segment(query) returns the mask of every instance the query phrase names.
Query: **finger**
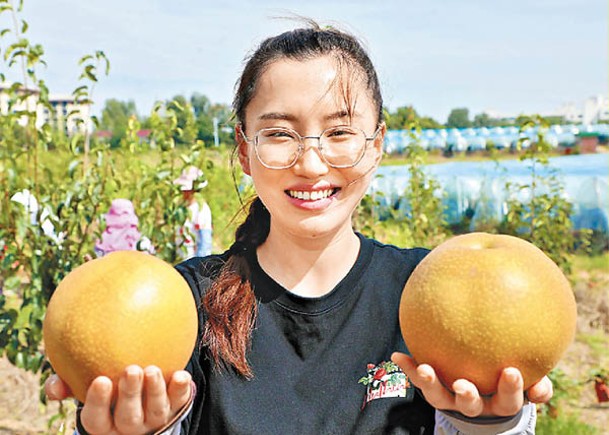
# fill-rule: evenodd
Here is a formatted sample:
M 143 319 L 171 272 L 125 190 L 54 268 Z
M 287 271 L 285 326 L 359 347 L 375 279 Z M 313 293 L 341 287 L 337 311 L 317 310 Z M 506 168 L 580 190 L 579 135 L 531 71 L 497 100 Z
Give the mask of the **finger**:
M 189 401 L 191 394 L 191 376 L 189 372 L 182 370 L 174 372 L 169 383 L 167 392 L 170 402 L 171 412 L 175 413 L 183 407 Z
M 60 379 L 58 375 L 53 374 L 46 380 L 44 385 L 45 393 L 50 400 L 62 400 L 72 396 L 71 391 L 67 384 Z
M 142 403 L 143 375 L 143 371 L 141 367 L 134 365 L 127 367 L 119 379 L 118 384 L 118 396 L 116 406 L 114 413 L 115 425 L 120 433 L 136 433 L 140 431 L 144 423 L 144 413 Z
M 111 406 L 113 385 L 111 380 L 103 375 L 94 380 L 88 389 L 84 405 L 80 415 L 82 427 L 89 433 L 108 433 L 113 427 L 111 411 Z
M 391 357 L 392 361 L 399 366 L 412 382 L 414 384 L 419 387 L 416 370 L 417 365 L 413 358 L 403 353 L 398 352 L 394 352 Z
M 527 390 L 527 396 L 530 401 L 534 403 L 543 403 L 547 402 L 552 398 L 553 394 L 553 386 L 551 380 L 545 375 L 541 380 L 532 386 Z
M 426 364 L 417 365 L 414 359 L 402 353 L 394 352 L 391 359 L 399 366 L 409 378 L 412 383 L 419 388 L 429 403 L 433 406 L 439 409 L 453 409 L 455 405 L 454 395 L 443 386 L 432 367 Z
M 497 393 L 492 396 L 490 400 L 490 413 L 494 415 L 503 416 L 510 416 L 516 414 L 522 408 L 524 400 L 523 383 L 523 379 L 519 370 L 515 368 L 505 368 L 502 372 L 499 380 Z
M 155 428 L 163 426 L 167 422 L 170 409 L 165 382 L 161 371 L 158 367 L 150 366 L 144 369 L 144 407 L 145 413 L 144 418 L 147 427 Z
M 475 385 L 469 381 L 464 379 L 459 379 L 453 383 L 452 387 L 455 394 L 455 406 L 457 411 L 469 417 L 475 417 L 481 414 L 484 408 L 484 403 Z

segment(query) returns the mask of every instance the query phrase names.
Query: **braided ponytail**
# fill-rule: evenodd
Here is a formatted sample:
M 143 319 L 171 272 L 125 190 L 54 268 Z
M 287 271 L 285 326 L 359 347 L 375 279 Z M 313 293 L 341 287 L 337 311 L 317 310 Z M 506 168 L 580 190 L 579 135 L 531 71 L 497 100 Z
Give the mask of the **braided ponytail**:
M 236 230 L 236 240 L 229 250 L 229 258 L 222 268 L 218 277 L 213 283 L 203 299 L 203 305 L 207 314 L 207 321 L 204 328 L 203 337 L 203 342 L 208 348 L 216 367 L 232 367 L 241 375 L 247 378 L 251 378 L 253 374 L 246 358 L 246 353 L 249 347 L 252 332 L 257 314 L 257 302 L 250 281 L 250 270 L 245 255 L 248 251 L 255 252 L 256 247 L 262 244 L 268 236 L 270 225 L 270 215 L 260 199 L 256 198 L 250 206 L 247 218 Z

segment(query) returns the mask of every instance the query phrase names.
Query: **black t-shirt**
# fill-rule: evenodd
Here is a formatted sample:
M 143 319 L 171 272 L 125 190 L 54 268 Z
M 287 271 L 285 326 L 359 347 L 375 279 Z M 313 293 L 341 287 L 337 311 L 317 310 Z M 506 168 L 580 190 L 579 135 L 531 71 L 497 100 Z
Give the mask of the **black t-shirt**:
M 352 269 L 330 293 L 318 298 L 306 298 L 295 295 L 284 289 L 262 270 L 254 252 L 247 256 L 251 269 L 251 281 L 260 306 L 248 358 L 254 374 L 253 380 L 246 380 L 229 370 L 221 372 L 212 369 L 205 348 L 197 347 L 187 367 L 197 385 L 197 393 L 191 413 L 182 423 L 182 434 L 433 434 L 434 410 L 413 387 L 405 376 L 389 359 L 394 351 L 407 351 L 399 329 L 398 315 L 400 296 L 405 283 L 415 267 L 428 251 L 423 249 L 401 249 L 359 236 L 361 241 L 360 253 Z M 227 257 L 222 255 L 190 259 L 177 266 L 177 270 L 188 280 L 198 304 Z M 200 329 L 206 319 L 203 309 L 199 309 Z

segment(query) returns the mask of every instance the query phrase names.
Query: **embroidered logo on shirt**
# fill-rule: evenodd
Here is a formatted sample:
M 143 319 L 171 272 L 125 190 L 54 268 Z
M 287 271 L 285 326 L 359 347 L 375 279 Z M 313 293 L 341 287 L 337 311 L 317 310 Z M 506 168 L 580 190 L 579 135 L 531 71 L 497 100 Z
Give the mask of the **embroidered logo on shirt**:
M 377 365 L 371 364 L 367 364 L 367 375 L 359 379 L 359 383 L 367 386 L 367 392 L 362 408 L 369 402 L 376 399 L 394 397 L 408 397 L 412 398 L 414 390 L 408 378 L 394 362 L 382 362 Z

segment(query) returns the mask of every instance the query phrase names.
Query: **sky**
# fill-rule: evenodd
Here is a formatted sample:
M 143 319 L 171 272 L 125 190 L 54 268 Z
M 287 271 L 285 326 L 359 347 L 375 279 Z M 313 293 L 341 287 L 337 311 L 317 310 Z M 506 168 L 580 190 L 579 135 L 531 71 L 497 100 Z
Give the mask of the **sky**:
M 169 99 L 179 94 L 189 97 L 195 92 L 204 94 L 214 103 L 231 103 L 235 83 L 243 67 L 243 60 L 264 38 L 295 27 L 299 22 L 278 18 L 300 15 L 312 18 L 322 24 L 332 24 L 355 35 L 364 43 L 377 69 L 386 105 L 390 110 L 412 104 L 419 114 L 444 122 L 452 108 L 467 107 L 472 116 L 488 109 L 508 116 L 523 113 L 548 114 L 565 103 L 582 104 L 587 97 L 609 93 L 609 3 L 605 0 L 352 0 L 209 1 L 205 0 L 25 0 L 21 16 L 30 25 L 25 37 L 44 46 L 47 66 L 37 70 L 53 94 L 70 94 L 78 85 L 78 59 L 102 49 L 111 62 L 110 76 L 101 77 L 94 90 L 94 113 L 100 113 L 105 99 L 134 100 L 140 115 L 148 115 L 155 101 Z M 5 35 L 2 48 L 13 35 Z M 7 26 L 7 17 L 4 13 L 3 27 Z

